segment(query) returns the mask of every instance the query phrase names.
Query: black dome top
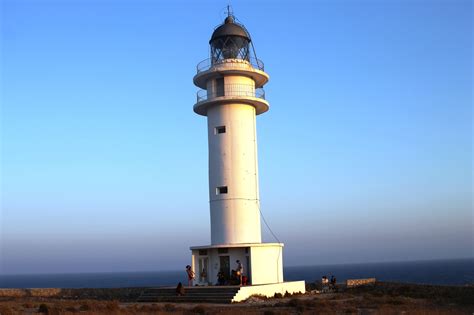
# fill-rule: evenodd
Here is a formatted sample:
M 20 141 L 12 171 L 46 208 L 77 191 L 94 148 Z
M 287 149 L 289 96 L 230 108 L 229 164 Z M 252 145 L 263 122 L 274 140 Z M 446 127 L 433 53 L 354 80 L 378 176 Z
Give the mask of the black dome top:
M 250 36 L 243 26 L 234 22 L 234 18 L 232 16 L 228 16 L 225 20 L 224 24 L 221 25 L 217 28 L 214 31 L 209 42 L 210 43 L 214 40 L 220 38 L 230 36 L 237 36 L 242 37 L 246 39 L 250 42 Z

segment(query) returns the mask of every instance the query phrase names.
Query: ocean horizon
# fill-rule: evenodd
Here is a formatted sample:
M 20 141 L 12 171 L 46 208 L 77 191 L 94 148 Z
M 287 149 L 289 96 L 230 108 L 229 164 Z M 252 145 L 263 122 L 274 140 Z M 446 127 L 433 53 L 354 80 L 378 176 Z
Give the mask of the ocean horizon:
M 323 275 L 329 276 L 334 275 L 339 283 L 349 279 L 375 277 L 379 281 L 440 285 L 474 285 L 474 258 L 464 258 L 462 259 L 430 260 L 398 262 L 363 263 L 302 266 L 289 266 L 284 268 L 284 277 L 286 281 L 304 280 L 308 282 L 319 281 Z M 70 273 L 0 275 L 0 288 L 109 288 L 132 287 L 154 287 L 175 285 L 179 282 L 186 282 L 186 275 L 184 270 L 172 270 L 169 271 L 106 272 Z

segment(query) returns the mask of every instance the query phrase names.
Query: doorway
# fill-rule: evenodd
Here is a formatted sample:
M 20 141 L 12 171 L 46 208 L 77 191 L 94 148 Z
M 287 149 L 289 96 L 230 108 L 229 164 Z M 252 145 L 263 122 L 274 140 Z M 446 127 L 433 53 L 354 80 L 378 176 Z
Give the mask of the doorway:
M 209 273 L 208 266 L 208 257 L 200 257 L 199 260 L 198 264 L 199 268 L 198 270 L 199 280 L 200 283 L 206 284 L 209 282 L 208 278 Z
M 219 256 L 220 260 L 220 269 L 224 274 L 226 278 L 226 279 L 230 279 L 230 256 Z

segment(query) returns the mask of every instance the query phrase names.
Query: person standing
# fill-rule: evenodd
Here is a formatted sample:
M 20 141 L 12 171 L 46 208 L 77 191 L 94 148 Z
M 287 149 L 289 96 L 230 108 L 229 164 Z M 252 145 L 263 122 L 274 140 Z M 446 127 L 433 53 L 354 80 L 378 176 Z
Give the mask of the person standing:
M 186 267 L 186 271 L 188 278 L 188 285 L 190 288 L 193 284 L 193 281 L 195 277 L 195 273 L 192 270 L 190 265 L 187 265 Z
M 243 273 L 244 269 L 243 271 L 243 266 L 241 262 L 239 261 L 241 260 L 236 260 L 237 266 L 236 272 L 237 274 L 238 279 L 239 277 L 240 286 L 242 286 L 242 279 Z
M 328 280 L 327 276 L 323 276 L 322 279 L 321 284 L 322 282 L 322 292 L 325 293 L 329 292 L 329 278 Z

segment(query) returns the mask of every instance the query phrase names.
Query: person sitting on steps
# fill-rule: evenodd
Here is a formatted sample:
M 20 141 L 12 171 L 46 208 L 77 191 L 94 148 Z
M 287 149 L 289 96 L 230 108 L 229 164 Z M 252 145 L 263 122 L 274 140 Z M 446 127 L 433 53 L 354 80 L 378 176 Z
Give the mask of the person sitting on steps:
M 225 276 L 222 270 L 221 269 L 217 275 L 218 281 L 218 285 L 223 286 L 221 285 L 225 285 Z
M 185 295 L 185 291 L 184 287 L 181 282 L 179 282 L 176 289 L 176 295 L 179 296 L 183 296 Z

